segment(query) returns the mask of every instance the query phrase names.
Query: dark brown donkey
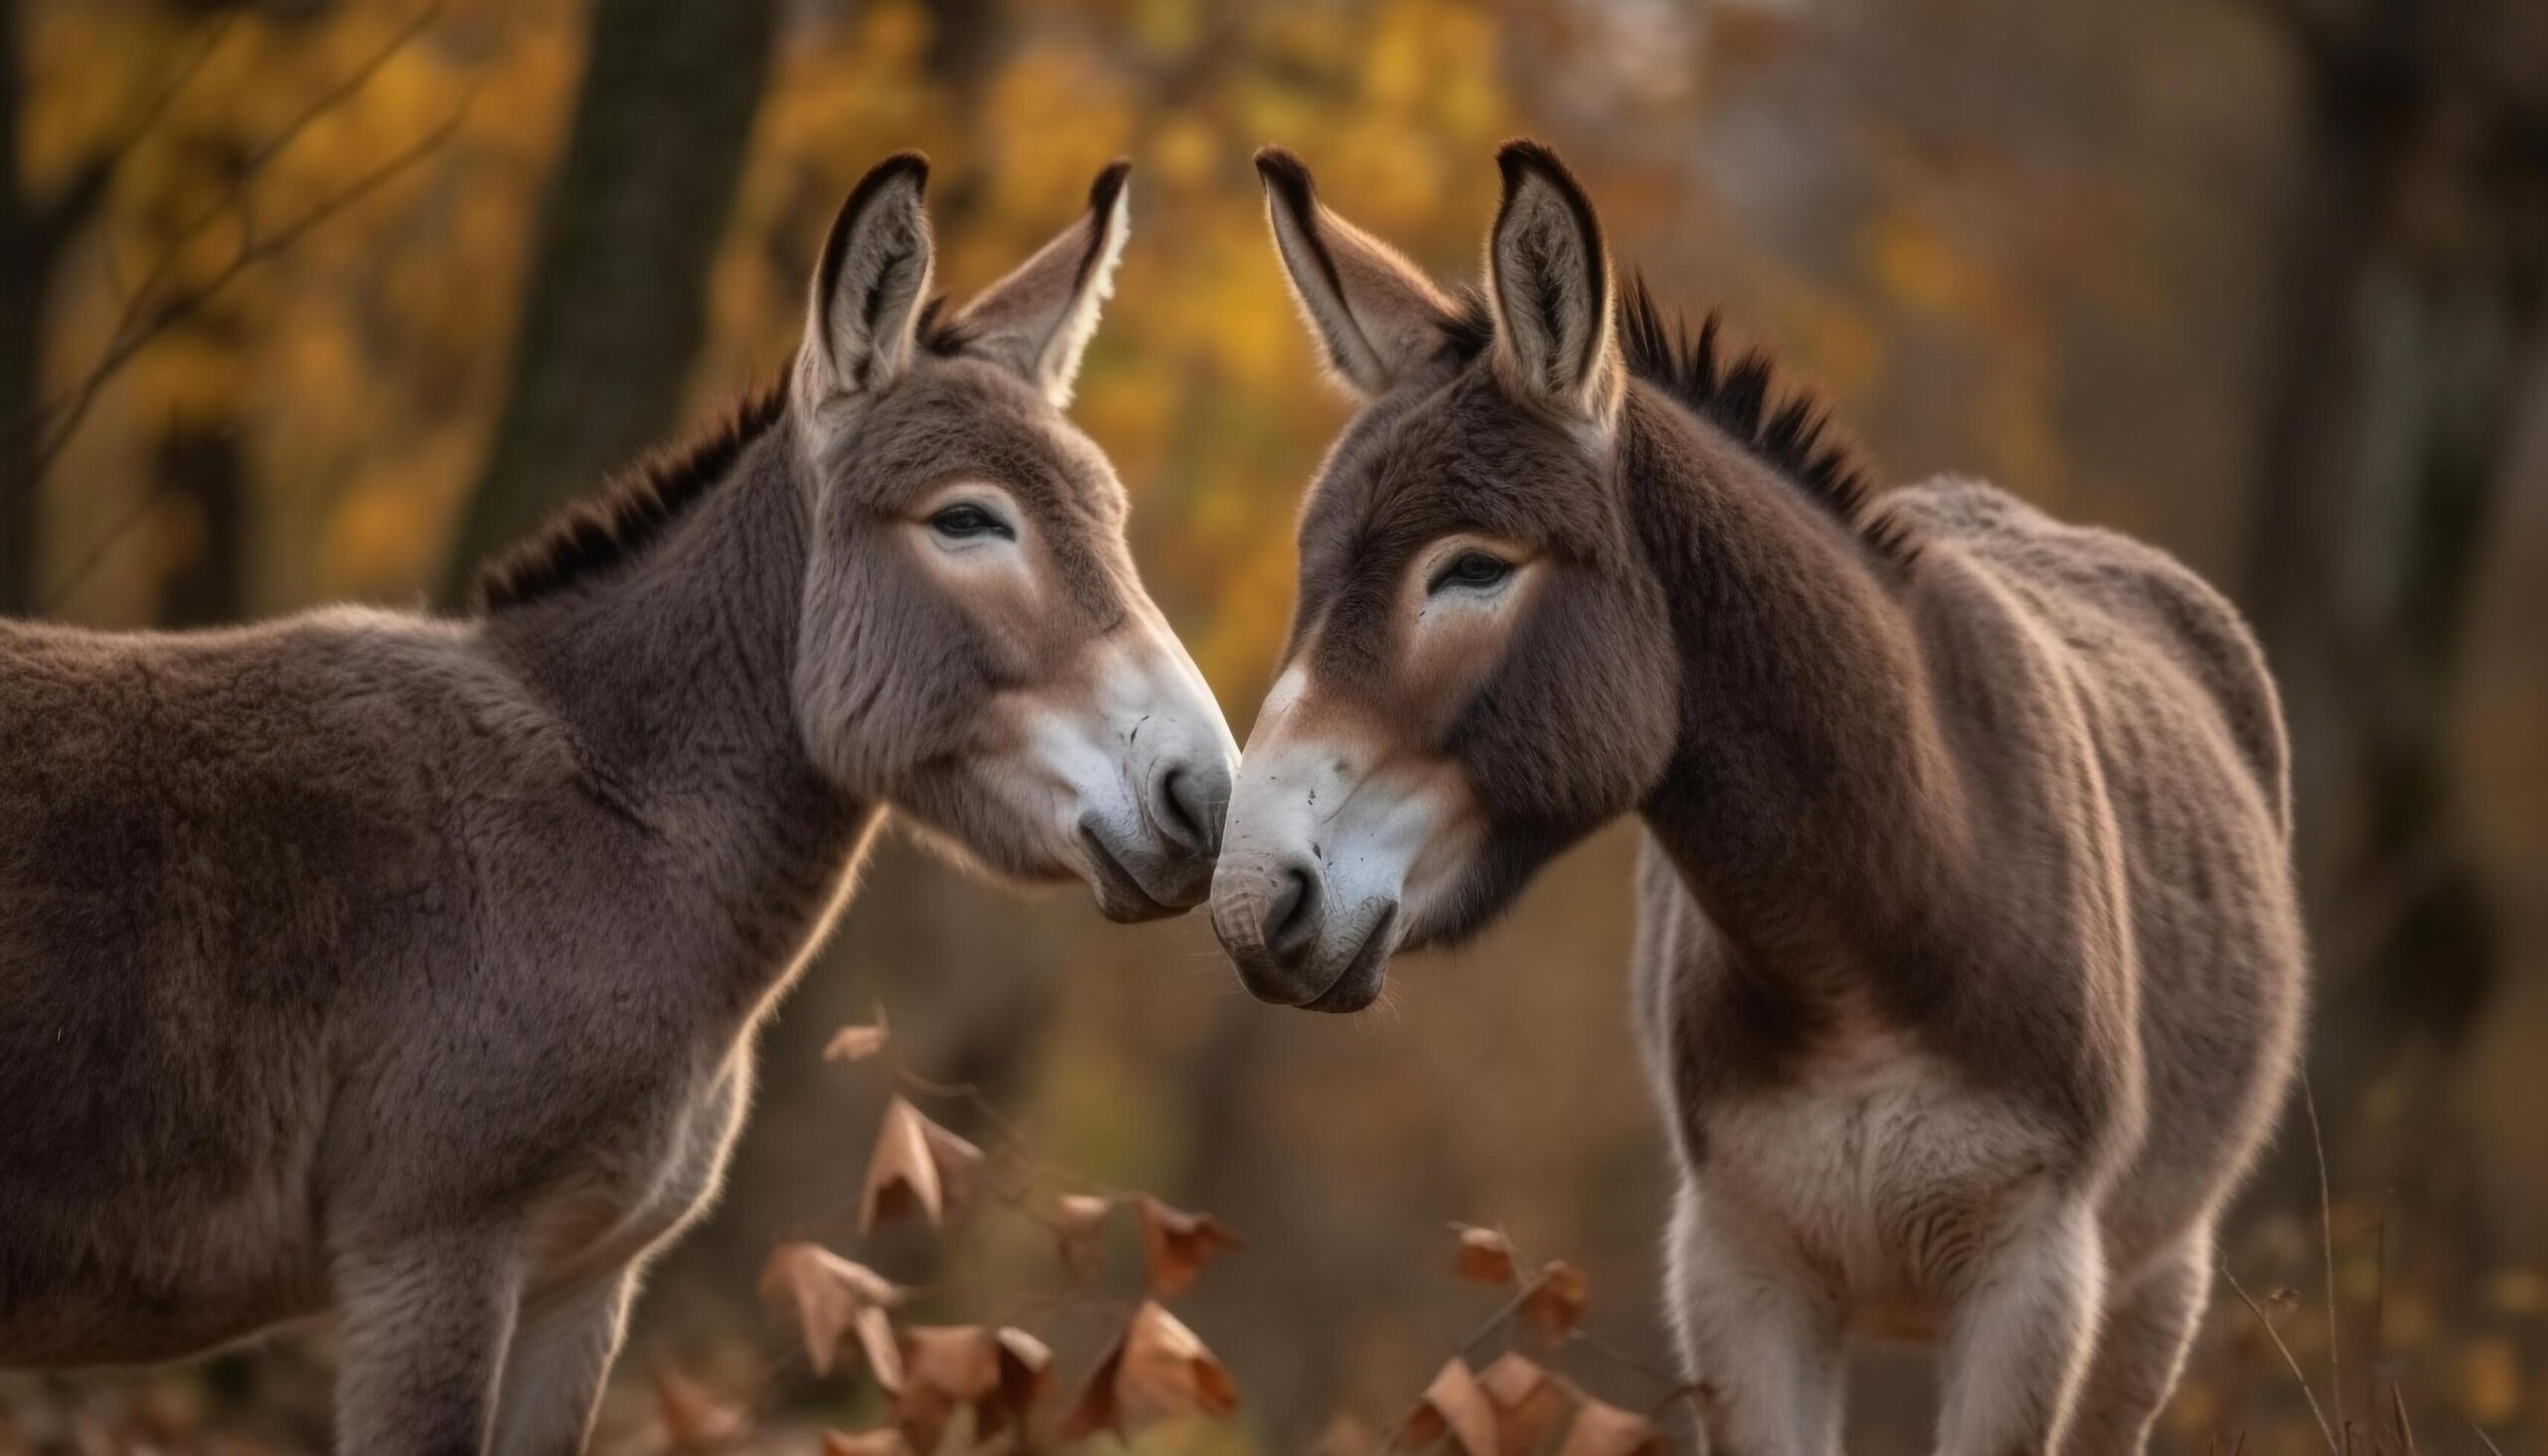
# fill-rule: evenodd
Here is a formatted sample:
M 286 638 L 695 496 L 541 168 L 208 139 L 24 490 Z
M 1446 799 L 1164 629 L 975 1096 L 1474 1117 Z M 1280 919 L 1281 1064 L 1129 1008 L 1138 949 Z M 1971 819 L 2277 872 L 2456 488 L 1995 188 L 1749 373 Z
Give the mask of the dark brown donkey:
M 832 922 L 863 844 L 888 809 L 1004 877 L 1086 881 L 1115 920 L 1168 915 L 1204 897 L 1235 751 L 1212 698 L 1142 588 L 1125 545 L 1126 497 L 1102 455 L 1060 413 L 1126 235 L 1124 167 L 1099 178 L 1087 217 L 959 312 L 935 313 L 921 158 L 881 163 L 846 201 L 823 252 L 791 375 L 724 431 L 644 473 L 486 577 L 484 610 L 462 621 L 344 608 L 225 632 L 124 636 L 0 621 L 0 1366 L 162 1361 L 332 1311 L 341 1334 L 337 1447 L 367 1456 L 579 1450 L 642 1267 L 712 1199 L 750 1094 L 753 1032 Z
M 1620 302 L 1591 202 L 1546 148 L 1508 144 L 1482 298 L 1440 288 L 1315 201 L 1302 164 L 1279 150 L 1260 156 L 1275 239 L 1310 325 L 1364 409 L 1333 449 L 1305 509 L 1299 601 L 1284 668 L 1247 743 L 1213 895 L 1213 924 L 1251 990 L 1268 1000 L 1342 1012 L 1373 1001 L 1392 951 L 1454 938 L 1487 924 L 1547 858 L 1623 812 L 1644 821 L 1637 967 L 1639 1036 L 1684 1173 L 1669 1238 L 1672 1314 L 1719 1452 L 1789 1456 L 1837 1450 L 1844 1333 L 1872 1326 L 1941 1342 L 1944 1452 L 2137 1452 L 2206 1305 L 2215 1222 L 2285 1098 L 2302 1011 L 2305 969 L 2291 887 L 2283 732 L 2265 667 L 2233 610 L 2177 561 L 2120 535 L 2057 523 L 1989 485 L 1949 479 L 1872 498 L 1805 403 L 1773 408 L 1761 358 L 1720 367 L 1712 327 L 1686 342 L 1639 292 Z

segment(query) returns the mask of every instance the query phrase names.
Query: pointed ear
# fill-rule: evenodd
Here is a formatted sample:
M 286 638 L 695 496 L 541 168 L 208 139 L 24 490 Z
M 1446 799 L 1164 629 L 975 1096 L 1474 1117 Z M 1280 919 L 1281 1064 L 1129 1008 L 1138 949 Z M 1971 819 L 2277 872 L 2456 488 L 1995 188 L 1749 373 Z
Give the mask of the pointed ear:
M 812 284 L 807 324 L 796 367 L 795 386 L 799 398 L 813 404 L 836 395 L 874 390 L 888 383 L 908 365 L 914 351 L 922 301 L 927 297 L 934 257 L 931 229 L 923 206 L 928 173 L 926 157 L 905 151 L 882 160 L 855 186 L 833 223 Z
M 1615 417 L 1621 391 L 1611 272 L 1596 216 L 1585 192 L 1552 150 L 1534 140 L 1516 139 L 1498 150 L 1504 190 L 1487 249 L 1488 290 L 1496 320 L 1495 359 L 1500 376 L 1517 397 L 1539 402 L 1570 418 L 1590 423 L 1605 436 Z
M 1128 194 L 1129 161 L 1115 160 L 1098 175 L 1090 191 L 1088 214 L 963 308 L 955 323 L 967 351 L 1003 363 L 1036 387 L 1058 408 L 1068 405 L 1086 345 L 1096 329 L 1102 305 L 1112 295 L 1114 274 L 1129 235 Z
M 1396 252 L 1317 202 L 1308 170 L 1293 153 L 1275 145 L 1258 151 L 1255 161 L 1266 191 L 1269 222 L 1297 304 L 1340 377 L 1365 398 L 1380 393 L 1442 350 L 1458 312 L 1445 294 Z

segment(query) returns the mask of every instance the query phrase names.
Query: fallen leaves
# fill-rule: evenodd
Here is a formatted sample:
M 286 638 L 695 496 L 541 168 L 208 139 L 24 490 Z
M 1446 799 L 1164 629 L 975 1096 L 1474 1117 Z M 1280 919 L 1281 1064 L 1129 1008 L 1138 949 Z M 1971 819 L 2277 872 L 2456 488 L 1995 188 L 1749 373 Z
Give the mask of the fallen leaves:
M 859 1226 L 862 1236 L 879 1226 L 916 1211 L 935 1229 L 970 1203 L 983 1161 L 981 1149 L 926 1118 L 906 1099 L 897 1095 L 887 1106 L 862 1190 Z
M 841 1341 L 854 1325 L 880 1382 L 890 1386 L 900 1377 L 885 1312 L 902 1304 L 907 1292 L 874 1272 L 809 1241 L 787 1241 L 775 1246 L 761 1276 L 758 1289 L 767 1302 L 790 1305 L 797 1315 L 801 1340 L 809 1363 L 818 1376 L 830 1374 Z M 877 1357 L 880 1347 L 887 1358 L 880 1363 Z
M 1478 1384 L 1494 1412 L 1497 1448 L 1506 1453 L 1537 1452 L 1564 1415 L 1575 1395 L 1561 1378 L 1521 1353 L 1507 1351 L 1478 1377 Z
M 1159 1298 L 1171 1298 L 1192 1286 L 1205 1264 L 1244 1245 L 1237 1235 L 1209 1213 L 1191 1213 L 1171 1207 L 1151 1196 L 1142 1195 L 1136 1205 L 1150 1288 Z
M 854 1063 L 866 1060 L 882 1052 L 889 1040 L 889 1030 L 886 1015 L 880 1005 L 872 1024 L 864 1025 L 851 1024 L 840 1028 L 826 1045 L 822 1055 L 826 1061 Z
M 906 1381 L 896 1406 L 896 1430 L 915 1452 L 937 1450 L 955 1414 L 969 1410 L 976 1444 L 1013 1427 L 1024 1428 L 1050 1385 L 1051 1351 L 1038 1340 L 1020 1330 L 967 1327 L 917 1327 L 903 1332 Z
M 1466 1456 L 1495 1456 L 1498 1450 L 1495 1411 L 1466 1362 L 1456 1355 L 1444 1362 L 1401 1427 L 1403 1443 L 1419 1449 L 1433 1445 L 1447 1433 Z
M 1106 1430 L 1125 1437 L 1158 1421 L 1183 1415 L 1230 1416 L 1238 1406 L 1238 1391 L 1227 1369 L 1193 1333 L 1156 1302 L 1144 1302 L 1088 1378 L 1080 1397 L 1059 1428 L 1060 1439 L 1074 1440 Z
M 1499 1230 L 1454 1223 L 1450 1227 L 1457 1239 L 1452 1271 L 1461 1279 L 1491 1285 L 1508 1285 L 1516 1281 L 1518 1270 L 1518 1259 L 1512 1241 Z
M 1578 1327 L 1589 1299 L 1589 1280 L 1581 1270 L 1563 1260 L 1554 1260 L 1544 1265 L 1518 1309 L 1521 1317 L 1552 1338 L 1563 1338 Z
M 720 1399 L 706 1387 L 668 1368 L 657 1368 L 652 1377 L 657 1408 L 669 1446 L 676 1452 L 701 1453 L 720 1451 L 741 1441 L 750 1430 L 749 1418 L 743 1410 Z

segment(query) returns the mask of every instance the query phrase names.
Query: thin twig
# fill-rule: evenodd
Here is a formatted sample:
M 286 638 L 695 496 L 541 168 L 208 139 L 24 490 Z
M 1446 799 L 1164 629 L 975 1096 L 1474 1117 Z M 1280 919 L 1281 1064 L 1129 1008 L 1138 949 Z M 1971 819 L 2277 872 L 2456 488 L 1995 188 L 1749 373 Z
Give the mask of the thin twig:
M 2225 1261 L 2218 1271 L 2262 1327 L 2299 1386 L 2333 1456 L 2342 1456 L 2341 1449 L 2307 1378 L 2271 1321 L 2237 1281 Z
M 2502 1451 L 2493 1438 L 2479 1425 L 2472 1421 L 2470 1425 L 2472 1430 L 2486 1447 L 2492 1456 L 2503 1456 Z
M 107 383 L 134 356 L 164 332 L 192 315 L 246 274 L 290 249 L 302 239 L 428 158 L 456 133 L 466 113 L 466 104 L 415 143 L 271 234 L 243 246 L 223 268 L 199 286 L 170 298 L 142 328 L 101 357 L 83 382 L 56 429 L 34 455 L 23 488 L 32 489 L 72 437 Z M 44 610 L 55 611 L 105 556 L 163 497 L 166 487 L 155 489 L 83 556 L 81 562 L 46 594 Z
M 2327 1161 L 2319 1118 L 2309 1080 L 2305 1074 L 2300 1078 L 2304 1107 L 2311 1132 L 2319 1183 L 2322 1242 L 2330 1365 L 2330 1403 L 2341 1421 L 2346 1408 L 2342 1393 L 2337 1297 L 2337 1275 L 2333 1247 L 2331 1201 Z
M 2395 1380 L 2391 1380 L 2390 1387 L 2395 1421 L 2401 1437 L 2401 1442 L 2409 1456 L 2418 1456 L 2418 1448 L 2401 1389 Z
M 176 232 L 126 298 L 100 357 L 69 394 L 0 429 L 39 432 L 40 442 L 30 458 L 25 479 L 0 487 L 33 491 L 109 381 L 146 345 L 193 313 L 246 271 L 276 256 L 300 237 L 416 162 L 448 138 L 468 108 L 466 101 L 420 144 L 318 204 L 281 232 L 259 238 L 248 225 L 250 191 L 261 170 L 311 126 L 351 100 L 439 17 L 443 0 L 433 0 L 360 65 L 320 95 L 240 161 L 233 185 Z M 206 283 L 154 305 L 154 296 L 176 267 L 185 250 L 217 220 L 235 212 L 243 219 L 242 239 L 231 261 Z M 174 100 L 173 91 L 144 117 L 150 121 Z M 181 82 L 202 62 L 201 54 L 181 76 Z

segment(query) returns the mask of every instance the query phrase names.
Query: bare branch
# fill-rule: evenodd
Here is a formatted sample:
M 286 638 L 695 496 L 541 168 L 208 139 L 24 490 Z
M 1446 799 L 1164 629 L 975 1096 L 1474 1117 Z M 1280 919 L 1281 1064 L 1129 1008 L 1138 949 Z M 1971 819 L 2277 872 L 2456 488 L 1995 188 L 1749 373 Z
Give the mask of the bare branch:
M 2342 1450 L 2305 1374 L 2271 1321 L 2237 1281 L 2225 1261 L 2219 1268 L 2221 1276 L 2254 1317 L 2280 1354 L 2303 1395 L 2332 1455 L 2343 1456 Z
M 277 230 L 262 237 L 243 236 L 241 247 L 221 269 L 201 284 L 167 299 L 121 337 L 93 366 L 32 458 L 25 486 L 31 489 L 68 443 L 107 383 L 137 354 L 169 329 L 191 317 L 245 274 L 289 250 L 303 238 L 427 159 L 455 135 L 467 111 L 466 102 L 416 142 Z M 46 595 L 45 610 L 54 610 L 126 532 L 138 524 L 157 502 L 156 492 L 128 514 Z

